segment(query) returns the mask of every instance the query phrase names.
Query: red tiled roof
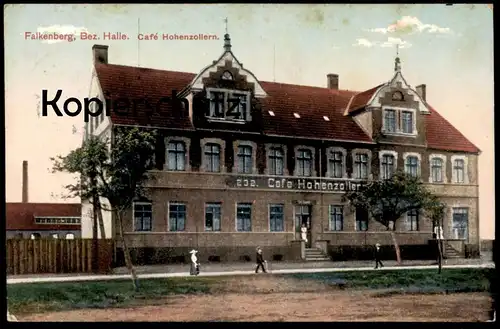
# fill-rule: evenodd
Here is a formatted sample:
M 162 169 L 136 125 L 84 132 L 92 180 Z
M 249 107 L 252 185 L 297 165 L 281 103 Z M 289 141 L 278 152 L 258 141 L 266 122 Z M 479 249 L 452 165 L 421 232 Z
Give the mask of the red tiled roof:
M 77 230 L 81 230 L 81 225 L 61 225 L 35 224 L 35 216 L 71 217 L 81 217 L 81 204 L 77 203 L 6 203 L 6 230 Z
M 458 151 L 474 153 L 480 152 L 481 151 L 458 130 L 439 114 L 436 110 L 429 106 L 430 114 L 425 116 L 426 120 L 426 134 L 428 147 L 432 149 L 436 149 L 454 151 Z
M 352 113 L 365 107 L 374 94 L 383 84 L 380 84 L 380 85 L 365 91 L 352 96 L 352 97 L 346 109 L 345 113 L 348 114 L 352 114 Z
M 381 85 L 362 92 L 342 90 L 333 90 L 325 88 L 268 82 L 260 82 L 269 97 L 262 100 L 263 134 L 310 138 L 331 139 L 370 142 L 371 138 L 355 123 L 352 117 L 343 115 L 363 108 L 375 92 Z M 197 76 L 192 73 L 169 71 L 109 64 L 96 64 L 96 71 L 103 91 L 109 98 L 126 97 L 130 99 L 141 98 L 145 95 L 153 102 L 164 96 L 170 96 L 172 90 L 181 91 Z M 478 149 L 447 121 L 432 109 L 430 116 L 426 116 L 428 147 L 436 149 L 477 153 Z M 112 112 L 111 117 L 113 124 L 136 125 L 195 130 L 188 116 L 175 114 L 169 104 L 161 108 L 161 115 L 145 115 L 143 106 L 138 105 L 136 114 L 118 116 Z M 300 114 L 300 119 L 294 118 L 294 113 Z M 269 111 L 275 112 L 273 117 Z M 329 121 L 325 120 L 324 116 L 328 117 Z

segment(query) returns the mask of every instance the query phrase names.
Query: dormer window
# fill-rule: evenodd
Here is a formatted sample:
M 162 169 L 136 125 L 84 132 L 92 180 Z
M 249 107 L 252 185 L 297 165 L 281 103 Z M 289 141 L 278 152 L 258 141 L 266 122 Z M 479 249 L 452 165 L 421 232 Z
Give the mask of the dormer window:
M 233 76 L 229 71 L 225 71 L 222 76 L 222 78 L 221 76 L 222 80 L 233 80 Z
M 397 101 L 402 101 L 404 100 L 403 95 L 400 91 L 397 91 L 392 94 L 392 100 Z
M 250 108 L 250 92 L 246 91 L 235 90 L 216 88 L 207 88 L 207 97 L 210 103 L 209 111 L 206 117 L 210 120 L 231 122 L 236 123 L 243 123 L 247 121 L 251 121 Z
M 386 134 L 408 136 L 417 136 L 416 121 L 416 111 L 413 109 L 403 108 L 387 107 L 383 107 L 383 115 L 382 132 Z

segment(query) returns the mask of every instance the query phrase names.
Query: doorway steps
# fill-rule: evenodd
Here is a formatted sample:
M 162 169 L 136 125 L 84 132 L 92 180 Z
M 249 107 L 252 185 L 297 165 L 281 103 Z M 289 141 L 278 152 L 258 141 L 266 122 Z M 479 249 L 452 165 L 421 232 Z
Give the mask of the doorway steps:
M 444 245 L 444 258 L 449 259 L 451 259 L 464 258 L 464 257 L 459 251 L 454 248 L 449 244 L 445 242 Z
M 324 254 L 324 253 L 321 249 L 315 248 L 306 248 L 305 251 L 305 260 L 308 261 L 315 261 L 319 262 L 320 261 L 324 262 L 327 261 L 331 261 L 330 257 Z

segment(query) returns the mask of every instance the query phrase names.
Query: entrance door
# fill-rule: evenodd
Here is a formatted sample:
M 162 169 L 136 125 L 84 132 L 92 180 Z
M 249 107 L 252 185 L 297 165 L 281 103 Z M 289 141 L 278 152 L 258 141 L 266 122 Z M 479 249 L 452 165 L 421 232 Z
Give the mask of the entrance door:
M 301 239 L 301 228 L 303 224 L 307 227 L 307 239 L 306 248 L 310 248 L 312 244 L 311 237 L 312 237 L 311 232 L 311 205 L 295 205 L 295 216 L 296 234 L 298 235 L 298 239 Z

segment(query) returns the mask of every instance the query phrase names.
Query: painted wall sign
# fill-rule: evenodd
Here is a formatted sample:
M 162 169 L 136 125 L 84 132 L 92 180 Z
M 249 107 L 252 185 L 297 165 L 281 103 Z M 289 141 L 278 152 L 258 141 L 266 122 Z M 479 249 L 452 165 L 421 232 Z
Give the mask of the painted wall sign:
M 353 190 L 356 191 L 362 186 L 363 182 L 350 180 L 336 179 L 317 179 L 292 177 L 250 177 L 246 176 L 242 177 L 235 176 L 227 179 L 227 183 L 228 187 L 247 189 L 245 188 L 272 189 L 298 191 L 310 191 L 341 192 Z

